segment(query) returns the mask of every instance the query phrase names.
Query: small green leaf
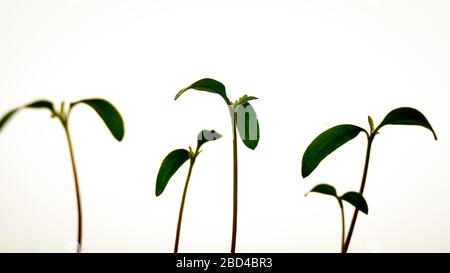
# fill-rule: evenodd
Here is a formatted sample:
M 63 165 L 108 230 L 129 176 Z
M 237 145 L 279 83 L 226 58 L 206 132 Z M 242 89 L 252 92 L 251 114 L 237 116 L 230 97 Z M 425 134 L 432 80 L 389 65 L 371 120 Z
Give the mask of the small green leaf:
M 125 131 L 123 119 L 117 109 L 109 102 L 105 100 L 101 99 L 85 99 L 87 100 L 82 100 L 72 103 L 71 107 L 81 103 L 85 104 L 89 106 L 96 111 L 99 116 L 101 117 L 105 124 L 116 140 L 120 141 L 123 139 Z
M 162 194 L 170 179 L 176 172 L 189 158 L 189 152 L 184 149 L 179 149 L 173 151 L 166 156 L 162 163 L 158 173 L 156 184 L 156 188 L 155 193 L 157 197 Z
M 305 196 L 310 193 L 312 192 L 321 193 L 327 195 L 333 196 L 337 198 L 338 198 L 336 190 L 334 187 L 328 184 L 321 184 L 317 185 L 306 194 Z
M 381 123 L 376 130 L 377 131 L 386 125 L 412 125 L 421 126 L 426 128 L 430 130 L 433 134 L 436 141 L 437 137 L 432 127 L 426 118 L 422 113 L 415 109 L 407 107 L 402 107 L 404 108 L 399 108 L 394 110 L 387 114 L 387 115 Z
M 205 78 L 200 80 L 181 90 L 176 94 L 175 99 L 176 100 L 185 92 L 190 89 L 194 89 L 200 91 L 204 91 L 219 94 L 225 101 L 229 106 L 231 104 L 226 94 L 225 86 L 221 83 L 220 82 L 213 79 L 207 78 Z
M 253 96 L 244 95 L 235 102 L 234 107 L 236 107 L 240 105 L 242 105 L 252 100 L 254 100 L 259 99 Z
M 24 107 L 28 108 L 46 108 L 50 110 L 53 114 L 54 110 L 53 103 L 49 101 L 45 100 L 41 100 L 30 103 Z
M 357 126 L 351 125 L 338 125 L 327 130 L 319 135 L 307 148 L 303 155 L 302 162 L 302 175 L 304 179 L 313 172 L 323 159 L 324 159 L 330 154 L 341 146 L 354 138 L 361 132 L 365 130 Z
M 198 148 L 202 146 L 205 143 L 209 141 L 213 141 L 218 139 L 222 137 L 223 136 L 214 130 L 203 130 L 198 134 L 197 139 L 197 146 Z
M 235 109 L 236 113 L 236 124 L 240 137 L 245 145 L 249 148 L 253 150 L 257 147 L 260 137 L 260 133 L 259 122 L 256 113 L 250 103 L 247 102 L 241 105 L 240 105 Z
M 3 116 L 0 120 L 0 131 L 4 126 L 18 111 L 23 109 L 26 108 L 35 108 L 33 109 L 41 108 L 45 108 L 49 109 L 53 116 L 55 114 L 54 107 L 53 109 L 53 105 L 50 101 L 44 100 L 39 100 L 34 102 L 33 102 L 24 106 L 16 108 L 10 111 Z
M 369 116 L 368 117 L 368 121 L 370 126 L 371 132 L 373 132 L 375 128 L 374 125 L 373 119 Z
M 364 197 L 360 194 L 356 192 L 347 192 L 341 197 L 340 198 L 345 201 L 346 201 L 352 205 L 358 210 L 362 211 L 363 213 L 368 214 L 368 206 Z

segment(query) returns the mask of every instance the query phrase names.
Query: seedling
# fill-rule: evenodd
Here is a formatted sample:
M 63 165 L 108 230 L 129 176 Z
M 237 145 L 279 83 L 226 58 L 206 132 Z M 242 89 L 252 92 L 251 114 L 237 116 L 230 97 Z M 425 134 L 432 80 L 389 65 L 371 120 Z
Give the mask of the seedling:
M 69 119 L 72 109 L 79 104 L 85 104 L 91 107 L 98 114 L 105 124 L 116 140 L 121 141 L 124 136 L 124 124 L 121 115 L 112 104 L 105 100 L 101 99 L 86 99 L 70 103 L 67 110 L 63 101 L 61 104 L 59 110 L 56 110 L 52 102 L 45 100 L 40 100 L 14 109 L 5 114 L 0 121 L 0 131 L 9 120 L 19 111 L 26 108 L 35 109 L 46 109 L 50 111 L 52 118 L 57 118 L 60 122 L 64 130 L 68 144 L 74 179 L 76 195 L 78 220 L 77 233 L 77 240 L 78 244 L 77 249 L 77 253 L 81 252 L 82 246 L 82 236 L 83 232 L 82 225 L 82 209 L 81 200 L 78 177 L 73 148 L 69 127 Z
M 179 213 L 174 249 L 174 253 L 178 253 L 179 240 L 185 202 L 190 179 L 195 161 L 197 157 L 201 152 L 200 148 L 205 142 L 212 141 L 219 139 L 221 135 L 213 130 L 203 130 L 198 134 L 197 141 L 197 146 L 194 152 L 190 146 L 189 151 L 185 149 L 178 149 L 173 151 L 166 156 L 162 163 L 158 173 L 155 192 L 156 196 L 160 196 L 166 187 L 170 179 L 183 164 L 189 159 L 190 163 L 188 172 L 182 197 Z
M 221 83 L 213 79 L 205 78 L 194 83 L 178 92 L 175 97 L 175 101 L 185 92 L 190 89 L 218 94 L 223 98 L 228 107 L 230 115 L 233 132 L 233 211 L 232 232 L 231 253 L 235 253 L 236 244 L 237 224 L 238 198 L 238 167 L 237 144 L 237 130 L 240 136 L 245 146 L 253 150 L 257 147 L 259 140 L 259 124 L 256 113 L 251 105 L 249 101 L 257 99 L 256 97 L 244 95 L 241 98 L 234 102 L 230 101 L 226 94 L 225 86 Z
M 310 192 L 306 193 L 305 196 L 312 192 L 321 193 L 327 195 L 334 196 L 338 202 L 341 212 L 342 235 L 341 236 L 341 252 L 344 253 L 345 237 L 345 216 L 344 211 L 343 200 L 354 206 L 356 210 L 361 211 L 366 214 L 368 214 L 368 207 L 366 202 L 363 196 L 356 192 L 348 192 L 341 196 L 338 196 L 336 190 L 333 186 L 326 184 L 319 184 L 313 188 Z
M 376 128 L 372 119 L 369 115 L 368 119 L 370 130 L 369 131 L 354 125 L 345 124 L 333 127 L 320 134 L 308 147 L 303 155 L 302 164 L 302 176 L 305 178 L 313 172 L 322 160 L 326 158 L 330 154 L 341 146 L 354 138 L 362 131 L 366 134 L 368 141 L 365 161 L 362 179 L 359 194 L 363 195 L 365 185 L 368 171 L 371 148 L 376 135 L 378 135 L 381 128 L 387 125 L 412 125 L 421 126 L 430 130 L 437 141 L 437 137 L 432 127 L 423 114 L 414 108 L 403 107 L 391 111 Z M 351 224 L 344 245 L 343 252 L 347 252 L 355 225 L 359 209 L 355 208 Z

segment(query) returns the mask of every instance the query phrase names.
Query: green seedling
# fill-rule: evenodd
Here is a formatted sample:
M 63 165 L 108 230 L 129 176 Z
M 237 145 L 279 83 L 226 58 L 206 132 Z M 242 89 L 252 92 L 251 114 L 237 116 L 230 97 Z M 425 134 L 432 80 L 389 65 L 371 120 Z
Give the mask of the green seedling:
M 437 137 L 432 127 L 423 114 L 414 108 L 403 107 L 391 111 L 376 128 L 372 119 L 369 115 L 368 119 L 370 130 L 369 131 L 354 125 L 345 124 L 333 127 L 320 134 L 307 148 L 303 155 L 302 164 L 302 175 L 305 179 L 314 171 L 321 161 L 334 151 L 357 136 L 360 132 L 364 132 L 367 137 L 368 142 L 362 179 L 359 194 L 363 195 L 365 185 L 368 171 L 371 148 L 376 135 L 378 135 L 381 128 L 387 125 L 412 125 L 421 126 L 430 130 L 437 141 Z M 347 252 L 355 225 L 359 209 L 355 209 L 347 236 L 344 245 L 343 252 Z
M 175 101 L 185 92 L 190 89 L 209 92 L 220 95 L 224 100 L 229 110 L 233 134 L 233 206 L 232 234 L 231 249 L 231 253 L 235 253 L 236 246 L 237 224 L 238 200 L 238 167 L 237 144 L 237 130 L 240 136 L 245 146 L 253 150 L 257 147 L 260 138 L 259 131 L 259 124 L 256 113 L 251 105 L 249 101 L 257 99 L 256 97 L 244 95 L 239 99 L 233 102 L 227 97 L 225 87 L 223 84 L 213 79 L 205 78 L 194 83 L 178 92 L 175 97 Z
M 70 103 L 67 110 L 63 101 L 61 104 L 59 110 L 56 110 L 52 102 L 45 100 L 40 100 L 14 109 L 5 114 L 0 121 L 0 131 L 4 126 L 18 111 L 29 108 L 32 109 L 46 109 L 50 111 L 52 118 L 57 118 L 60 122 L 64 130 L 68 144 L 74 179 L 77 205 L 78 224 L 77 229 L 77 252 L 81 252 L 82 246 L 82 236 L 83 232 L 82 223 L 82 209 L 81 200 L 78 177 L 73 148 L 70 131 L 69 130 L 69 118 L 72 110 L 76 105 L 83 104 L 90 106 L 101 118 L 116 140 L 121 141 L 124 136 L 124 124 L 121 115 L 112 104 L 105 100 L 101 99 L 86 99 Z
M 342 235 L 341 236 L 341 252 L 344 253 L 345 237 L 345 216 L 344 211 L 343 200 L 354 206 L 356 210 L 361 211 L 366 214 L 368 214 L 368 207 L 366 202 L 363 196 L 356 192 L 348 192 L 341 196 L 338 196 L 336 191 L 334 187 L 330 185 L 326 184 L 319 184 L 313 188 L 310 192 L 306 193 L 305 196 L 312 192 L 320 193 L 323 194 L 333 196 L 337 199 L 341 212 Z
M 178 149 L 173 151 L 166 156 L 161 165 L 158 174 L 156 182 L 156 188 L 155 192 L 156 196 L 160 196 L 163 192 L 171 178 L 182 165 L 189 159 L 190 161 L 189 168 L 185 184 L 180 207 L 177 227 L 174 250 L 174 253 L 178 253 L 179 241 L 182 221 L 185 202 L 190 179 L 195 162 L 197 157 L 201 152 L 200 148 L 204 143 L 221 138 L 221 135 L 213 130 L 203 130 L 198 134 L 197 141 L 197 146 L 194 152 L 190 146 L 189 150 L 183 149 Z

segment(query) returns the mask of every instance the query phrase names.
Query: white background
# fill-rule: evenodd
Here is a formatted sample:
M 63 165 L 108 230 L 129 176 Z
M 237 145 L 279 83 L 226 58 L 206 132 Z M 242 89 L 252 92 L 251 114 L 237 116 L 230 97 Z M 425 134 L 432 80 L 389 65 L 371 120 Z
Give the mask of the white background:
M 435 142 L 430 132 L 420 127 L 389 126 L 383 129 L 374 144 L 365 196 L 369 204 L 369 215 L 359 215 L 350 251 L 419 252 L 450 251 L 450 139 L 450 1 L 316 1 L 158 1 L 32 1 L 0 0 L 0 110 L 1 114 L 14 107 L 41 98 L 70 101 L 93 97 L 103 97 L 113 102 L 121 112 L 126 124 L 126 134 L 123 143 L 116 142 L 93 111 L 81 105 L 72 112 L 71 126 L 80 179 L 84 212 L 84 251 L 127 251 L 170 252 L 173 248 L 178 212 L 187 166 L 181 168 L 160 197 L 154 195 L 156 175 L 162 159 L 173 149 L 195 145 L 197 133 L 204 128 L 215 129 L 225 135 L 221 140 L 206 145 L 196 164 L 188 193 L 180 244 L 181 252 L 228 252 L 230 247 L 232 206 L 232 158 L 230 124 L 227 108 L 220 97 L 200 92 L 188 92 L 175 103 L 173 99 L 178 90 L 201 78 L 211 77 L 225 83 L 230 100 L 247 94 L 259 97 L 253 103 L 261 124 L 261 139 L 257 149 L 252 152 L 239 143 L 239 212 L 237 252 L 339 252 L 340 214 L 335 199 L 319 195 L 303 196 L 318 182 L 334 183 L 339 193 L 359 189 L 366 143 L 362 135 L 329 156 L 307 180 L 301 179 L 301 157 L 308 144 L 321 132 L 337 124 L 351 123 L 368 128 L 367 115 L 371 114 L 377 124 L 392 108 L 411 106 L 423 112 L 436 130 L 439 140 Z M 27 110 L 18 114 L 0 133 L 0 251 L 72 251 L 76 235 L 76 206 L 69 155 L 61 125 L 44 110 Z M 351 207 L 346 207 L 348 223 L 352 213 Z

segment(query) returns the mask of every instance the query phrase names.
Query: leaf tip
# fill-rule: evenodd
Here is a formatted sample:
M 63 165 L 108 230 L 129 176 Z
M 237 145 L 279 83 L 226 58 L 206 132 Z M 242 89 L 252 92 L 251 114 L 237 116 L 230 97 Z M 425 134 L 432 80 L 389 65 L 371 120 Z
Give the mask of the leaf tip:
M 162 192 L 160 192 L 157 190 L 155 190 L 155 196 L 158 197 L 160 196 Z
M 302 169 L 301 167 L 302 178 L 307 178 L 311 173 L 311 172 L 306 166 L 304 158 L 302 161 Z
M 438 139 L 438 138 L 434 130 L 432 130 L 433 136 L 436 142 Z
M 186 88 L 185 88 L 183 89 L 182 89 L 175 95 L 174 100 L 175 102 L 186 90 Z
M 255 145 L 250 145 L 250 143 L 247 147 L 252 150 L 255 150 L 257 148 L 257 144 Z
M 121 142 L 124 138 L 124 132 L 119 135 L 117 136 L 113 136 L 115 137 L 117 141 Z

